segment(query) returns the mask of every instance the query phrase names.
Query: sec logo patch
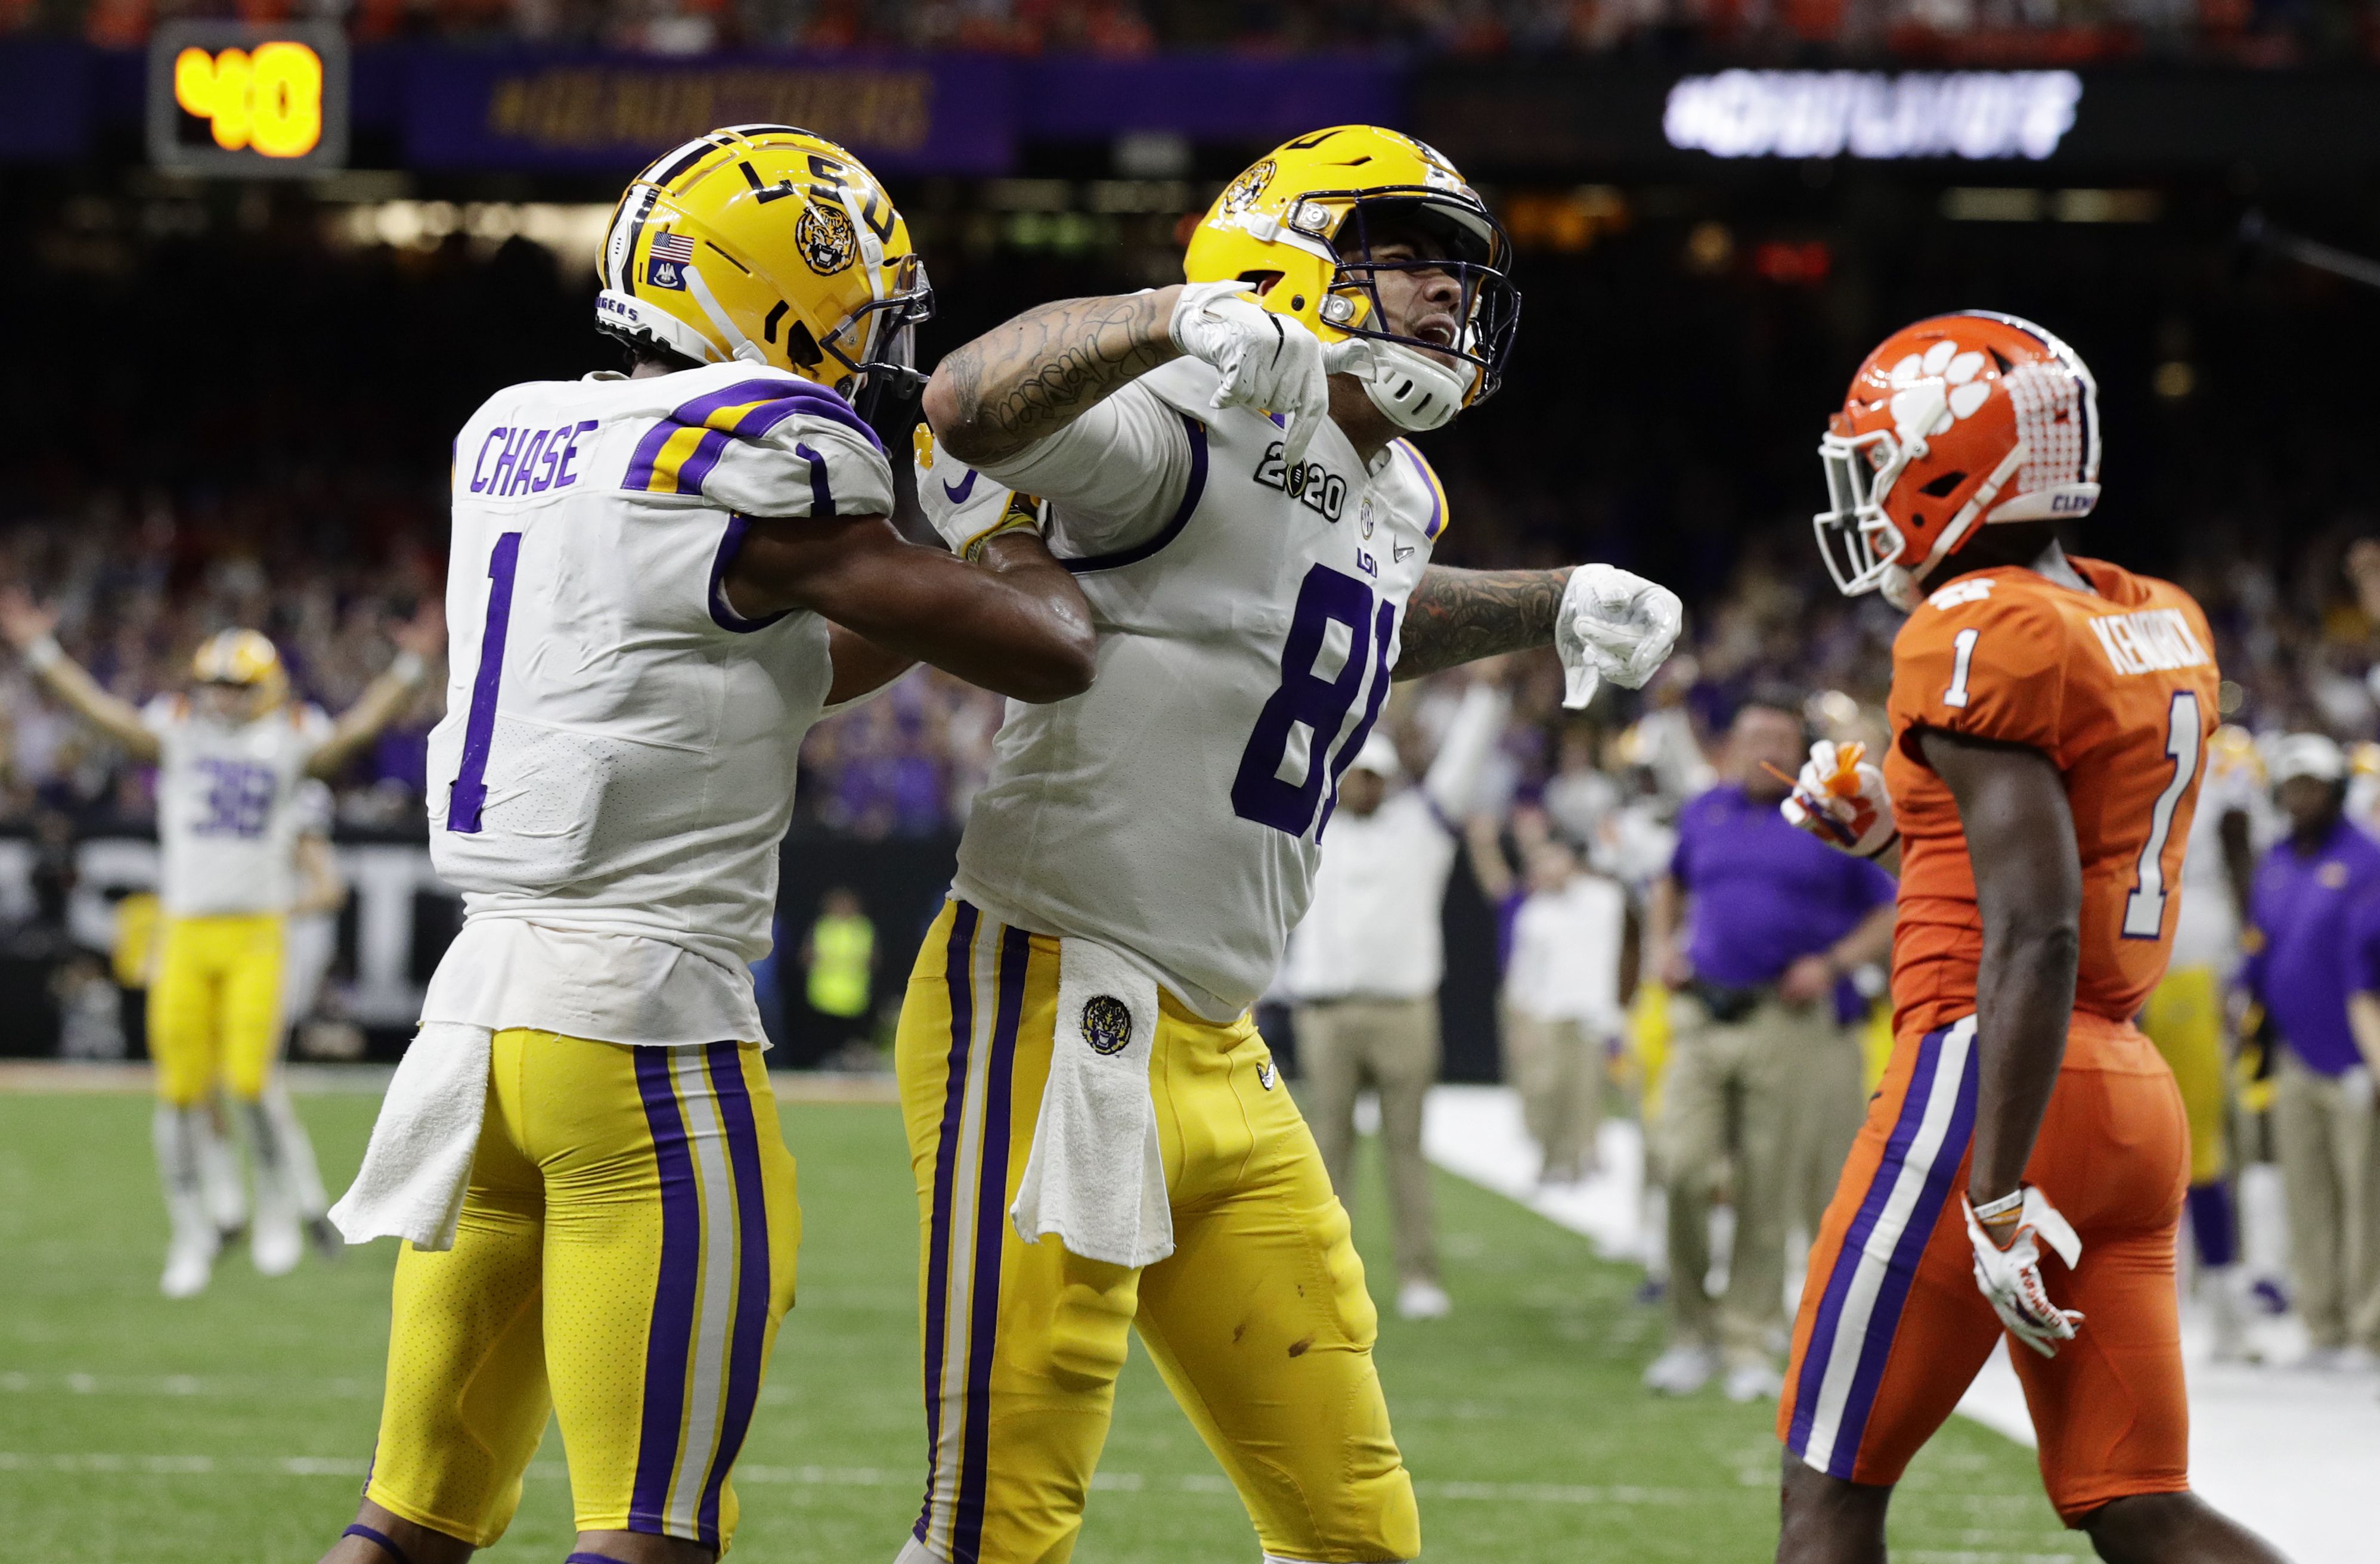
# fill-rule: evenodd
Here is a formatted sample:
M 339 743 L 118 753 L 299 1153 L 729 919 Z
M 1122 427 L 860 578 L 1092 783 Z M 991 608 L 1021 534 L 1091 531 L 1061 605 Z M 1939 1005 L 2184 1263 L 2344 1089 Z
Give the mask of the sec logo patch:
M 1099 995 L 1088 1000 L 1083 1007 L 1081 1024 L 1084 1039 L 1093 1051 L 1102 1056 L 1111 1056 L 1122 1051 L 1131 1041 L 1133 1023 L 1130 1009 L 1120 1000 L 1109 995 Z

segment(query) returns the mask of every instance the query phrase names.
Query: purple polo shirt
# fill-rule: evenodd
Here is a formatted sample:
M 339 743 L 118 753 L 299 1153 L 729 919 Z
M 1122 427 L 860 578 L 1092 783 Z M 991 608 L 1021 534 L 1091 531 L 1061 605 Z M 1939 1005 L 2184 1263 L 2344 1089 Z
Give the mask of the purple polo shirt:
M 2269 850 L 2258 868 L 2252 891 L 2251 918 L 2262 942 L 2242 971 L 2243 985 L 2264 1004 L 2276 1030 L 2309 1068 L 2326 1075 L 2337 1075 L 2362 1061 L 2347 1016 L 2347 996 L 2359 989 L 2380 992 L 2380 845 L 2342 819 L 2315 851 L 2303 855 L 2286 839 Z
M 1713 984 L 1740 988 L 1774 983 L 1795 959 L 1828 950 L 1877 907 L 1894 900 L 1897 883 L 1875 865 L 1842 853 L 1784 821 L 1775 803 L 1755 801 L 1739 785 L 1722 784 L 1686 803 L 1677 821 L 1678 843 L 1669 871 L 1693 902 L 1688 958 L 1697 976 Z

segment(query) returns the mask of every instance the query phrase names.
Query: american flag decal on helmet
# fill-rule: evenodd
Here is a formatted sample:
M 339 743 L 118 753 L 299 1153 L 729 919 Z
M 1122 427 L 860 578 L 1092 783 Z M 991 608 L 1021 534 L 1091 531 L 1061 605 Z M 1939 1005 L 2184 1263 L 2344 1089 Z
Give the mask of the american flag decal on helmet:
M 650 252 L 653 259 L 689 264 L 694 258 L 694 242 L 691 236 L 684 234 L 665 232 L 655 235 L 651 242 Z

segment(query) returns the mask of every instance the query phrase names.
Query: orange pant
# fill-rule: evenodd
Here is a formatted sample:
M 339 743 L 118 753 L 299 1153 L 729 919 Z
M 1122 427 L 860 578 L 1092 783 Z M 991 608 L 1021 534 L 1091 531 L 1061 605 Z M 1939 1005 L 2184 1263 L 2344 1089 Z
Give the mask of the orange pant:
M 1958 1403 L 2002 1331 L 1975 1282 L 1961 1207 L 1973 1127 L 1977 1066 L 1972 1016 L 1932 1031 L 1903 1030 L 1813 1248 L 1779 1421 L 1779 1437 L 1810 1467 L 1858 1484 L 1890 1485 Z M 2188 1425 L 2175 1297 L 2175 1232 L 2186 1188 L 2189 1144 L 2183 1104 L 2168 1067 L 2133 1026 L 2079 1012 L 2026 1177 L 2074 1224 L 2083 1249 L 2072 1272 L 2048 1259 L 2051 1296 L 2087 1319 L 2052 1360 L 2020 1348 L 2011 1352 L 2038 1437 L 2039 1462 L 2049 1498 L 2070 1525 L 2116 1497 L 2186 1489 Z

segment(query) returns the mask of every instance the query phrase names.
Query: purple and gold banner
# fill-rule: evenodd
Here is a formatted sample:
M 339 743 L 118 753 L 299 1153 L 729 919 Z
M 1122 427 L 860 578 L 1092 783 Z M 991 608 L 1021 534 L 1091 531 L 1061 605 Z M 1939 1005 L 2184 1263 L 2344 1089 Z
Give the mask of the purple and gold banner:
M 735 55 L 664 60 L 643 57 L 448 54 L 413 61 L 404 100 L 406 161 L 415 167 L 621 172 L 718 126 L 745 123 L 795 125 L 842 143 L 880 173 L 1001 174 L 1012 164 L 1014 142 L 1013 64 L 998 57 Z

